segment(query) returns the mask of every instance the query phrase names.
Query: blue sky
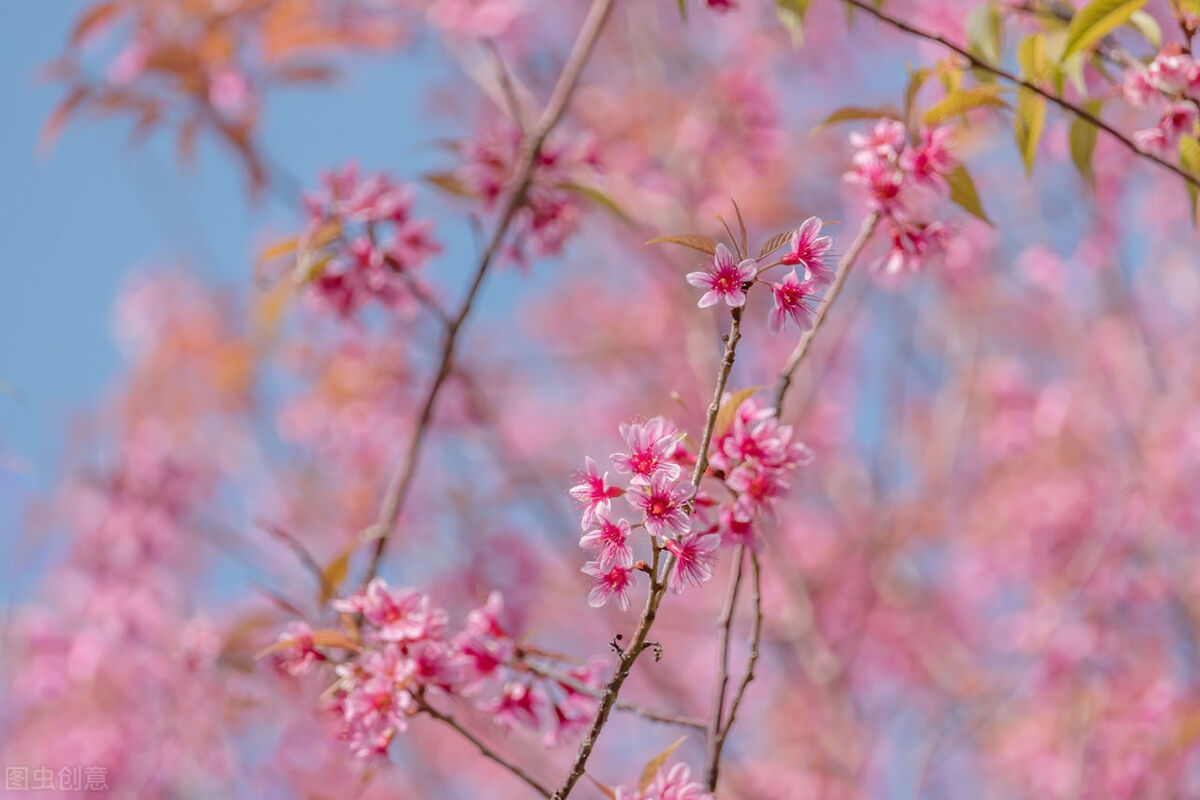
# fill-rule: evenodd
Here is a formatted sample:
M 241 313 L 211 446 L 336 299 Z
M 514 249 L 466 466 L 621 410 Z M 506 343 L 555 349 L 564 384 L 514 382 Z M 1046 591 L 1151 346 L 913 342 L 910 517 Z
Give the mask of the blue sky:
M 102 399 L 122 366 L 111 338 L 110 316 L 114 298 L 132 273 L 182 264 L 216 282 L 247 288 L 255 249 L 267 230 L 284 230 L 294 218 L 292 210 L 269 198 L 255 205 L 247 200 L 241 172 L 217 143 L 202 143 L 196 168 L 180 171 L 169 139 L 152 139 L 148 146 L 129 144 L 127 124 L 117 119 L 71 125 L 51 153 L 37 154 L 37 137 L 62 89 L 36 80 L 37 68 L 58 53 L 82 2 L 0 3 L 0 107 L 6 111 L 0 130 L 0 222 L 7 280 L 0 294 L 0 380 L 15 391 L 0 393 L 0 453 L 27 463 L 28 471 L 0 471 L 0 515 L 14 523 L 0 530 L 0 546 L 15 530 L 22 508 L 32 493 L 54 486 L 71 415 Z M 437 154 L 416 145 L 445 133 L 410 121 L 427 118 L 425 89 L 448 65 L 430 44 L 420 44 L 418 57 L 362 58 L 337 87 L 272 95 L 267 104 L 262 139 L 268 152 L 308 186 L 319 170 L 354 158 L 367 167 L 385 167 L 409 178 Z

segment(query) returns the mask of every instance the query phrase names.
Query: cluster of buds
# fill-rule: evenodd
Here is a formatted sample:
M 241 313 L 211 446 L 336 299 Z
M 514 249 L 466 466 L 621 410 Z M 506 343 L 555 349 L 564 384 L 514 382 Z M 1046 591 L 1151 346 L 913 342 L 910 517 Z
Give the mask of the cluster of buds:
M 1195 97 L 1200 91 L 1200 63 L 1174 45 L 1169 45 L 1144 69 L 1131 70 L 1124 75 L 1123 94 L 1131 105 L 1140 108 L 1164 106 L 1157 125 L 1135 132 L 1133 139 L 1140 149 L 1164 157 L 1177 146 L 1181 136 L 1192 135 L 1200 116 L 1200 108 Z
M 603 682 L 603 663 L 598 660 L 576 668 L 554 663 L 563 657 L 541 651 L 513 637 L 502 623 L 503 603 L 500 593 L 492 593 L 485 604 L 469 613 L 461 630 L 451 631 L 448 614 L 426 595 L 413 588 L 392 589 L 381 579 L 374 579 L 361 591 L 330 604 L 344 616 L 345 628 L 313 631 L 306 623 L 292 622 L 271 649 L 278 669 L 292 676 L 304 675 L 315 669 L 332 667 L 335 679 L 329 695 L 341 725 L 341 737 L 359 758 L 384 757 L 392 740 L 407 729 L 411 719 L 423 713 L 435 713 L 431 701 L 437 696 L 470 704 L 505 729 L 520 727 L 543 732 L 546 742 L 552 744 L 582 729 L 595 711 L 595 696 Z
M 322 189 L 305 197 L 304 202 L 308 219 L 303 233 L 297 239 L 296 279 L 308 286 L 315 304 L 348 319 L 373 300 L 392 310 L 407 308 L 427 291 L 415 273 L 442 249 L 432 238 L 432 222 L 413 218 L 414 192 L 410 186 L 398 183 L 382 172 L 362 178 L 354 164 L 322 175 Z
M 850 135 L 850 141 L 856 152 L 852 160 L 852 169 L 845 176 L 848 182 L 865 187 L 869 194 L 869 206 L 890 229 L 891 249 L 878 265 L 885 276 L 892 276 L 919 271 L 923 264 L 943 253 L 947 245 L 948 231 L 940 221 L 923 221 L 916 212 L 914 202 L 922 192 L 947 193 L 946 177 L 959 164 L 947 147 L 952 130 L 945 126 L 923 129 L 914 144 L 908 141 L 904 124 L 896 120 L 884 118 L 867 134 L 855 132 Z

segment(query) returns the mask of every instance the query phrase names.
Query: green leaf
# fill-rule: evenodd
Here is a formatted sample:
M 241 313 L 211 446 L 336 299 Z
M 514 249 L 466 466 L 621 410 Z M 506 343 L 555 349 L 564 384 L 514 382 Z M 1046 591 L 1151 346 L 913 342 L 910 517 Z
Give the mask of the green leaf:
M 1146 0 L 1093 0 L 1073 15 L 1067 30 L 1067 42 L 1063 55 L 1064 59 L 1079 51 L 1090 49 L 1096 45 L 1102 38 L 1130 20 L 1134 12 L 1138 11 L 1146 4 Z
M 776 10 L 780 21 L 788 31 L 794 47 L 799 47 L 803 42 L 804 19 L 812 0 L 776 0 Z
M 1180 141 L 1180 163 L 1182 168 L 1194 177 L 1200 178 L 1200 142 L 1190 136 L 1183 136 Z M 1192 222 L 1196 224 L 1198 188 L 1190 182 L 1186 184 L 1191 204 Z
M 945 178 L 950 189 L 950 199 L 968 212 L 989 225 L 995 226 L 984 210 L 976 187 L 972 178 L 965 166 L 959 163 Z
M 659 237 L 649 240 L 644 244 L 648 245 L 658 243 L 669 243 L 684 246 L 711 255 L 715 254 L 717 244 L 716 240 L 706 236 L 695 234 L 685 234 L 672 236 Z
M 906 65 L 909 79 L 906 87 L 904 99 L 904 112 L 903 121 L 912 129 L 918 127 L 914 124 L 913 109 L 914 101 L 921 88 L 932 72 L 926 68 L 912 69 Z
M 1054 71 L 1053 65 L 1047 55 L 1046 40 L 1042 34 L 1033 34 L 1022 41 L 1018 47 L 1017 58 L 1025 78 L 1033 82 L 1040 82 L 1051 76 Z
M 438 188 L 452 195 L 460 197 L 471 198 L 475 196 L 465 185 L 458 176 L 451 172 L 441 172 L 437 173 L 429 173 L 422 176 L 425 181 Z
M 583 197 L 595 203 L 625 222 L 632 222 L 631 218 L 624 211 L 615 201 L 600 189 L 589 184 L 583 184 L 572 182 L 566 182 L 559 185 L 560 188 Z
M 1156 50 L 1162 47 L 1162 33 L 1161 28 L 1156 20 L 1149 14 L 1144 11 L 1138 10 L 1132 14 L 1129 21 L 1130 25 L 1139 31 L 1143 36 Z
M 1075 117 L 1070 127 L 1069 134 L 1070 151 L 1072 160 L 1082 178 L 1090 187 L 1094 187 L 1094 172 L 1092 166 L 1092 160 L 1099 130 L 1095 125 L 1080 117 Z M 1084 108 L 1093 115 L 1098 115 L 1102 105 L 1102 100 L 1093 100 L 1084 104 Z
M 658 755 L 646 764 L 638 783 L 639 792 L 645 792 L 672 752 L 680 746 L 687 738 L 686 736 L 680 738 Z
M 677 5 L 681 20 L 686 23 L 687 21 L 687 13 L 686 0 L 678 0 Z
M 950 92 L 937 103 L 925 112 L 924 121 L 927 126 L 935 126 L 975 109 L 986 107 L 1008 107 L 1008 103 L 999 97 L 1002 87 L 994 85 L 984 85 Z
M 836 110 L 815 127 L 814 132 L 833 124 L 851 121 L 871 120 L 885 118 L 900 120 L 901 116 L 899 112 L 889 107 L 868 108 L 868 107 L 847 106 Z
M 1018 93 L 1018 100 L 1014 120 L 1014 130 L 1017 144 L 1025 165 L 1027 174 L 1031 175 L 1044 124 L 1047 103 L 1043 97 L 1028 89 L 1021 88 Z
M 966 31 L 970 51 L 991 65 L 1000 63 L 1003 53 L 1003 20 L 998 5 L 992 1 L 973 8 L 968 15 L 966 23 Z
M 761 388 L 760 386 L 753 386 L 741 390 L 730 395 L 721 405 L 714 421 L 713 438 L 715 439 L 725 434 L 732 425 L 736 412 L 743 402 Z

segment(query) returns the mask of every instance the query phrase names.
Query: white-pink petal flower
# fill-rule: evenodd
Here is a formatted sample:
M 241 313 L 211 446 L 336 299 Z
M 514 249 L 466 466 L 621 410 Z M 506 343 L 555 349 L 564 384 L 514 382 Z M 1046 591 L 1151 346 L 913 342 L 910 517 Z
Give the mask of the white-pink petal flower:
M 713 263 L 707 270 L 689 273 L 686 277 L 689 284 L 707 290 L 698 303 L 699 308 L 706 308 L 716 304 L 722 300 L 730 307 L 741 307 L 745 302 L 745 294 L 743 285 L 754 280 L 758 269 L 757 262 L 753 259 L 745 259 L 740 262 L 735 263 L 733 255 L 724 244 L 718 244 L 714 256 Z

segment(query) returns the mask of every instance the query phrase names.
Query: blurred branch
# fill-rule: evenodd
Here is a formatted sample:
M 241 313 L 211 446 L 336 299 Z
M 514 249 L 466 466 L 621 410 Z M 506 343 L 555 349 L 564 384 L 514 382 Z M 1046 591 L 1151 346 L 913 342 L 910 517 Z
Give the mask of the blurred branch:
M 631 713 L 653 722 L 675 725 L 696 729 L 702 732 L 706 730 L 706 721 L 697 718 L 657 711 L 642 705 L 620 701 L 613 704 L 616 710 Z M 576 692 L 597 698 L 602 697 L 602 691 L 555 669 L 525 661 L 524 666 L 537 675 L 554 681 Z
M 710 792 L 716 788 L 722 740 L 721 733 L 725 701 L 729 680 L 730 637 L 733 619 L 744 571 L 745 547 L 739 544 L 736 550 L 734 570 L 732 574 L 721 614 L 716 623 L 718 631 L 717 677 L 714 686 L 712 706 L 708 723 L 708 742 L 706 756 L 706 785 Z
M 543 797 L 550 798 L 550 792 L 527 772 L 494 751 L 481 740 L 459 723 L 453 716 L 441 712 L 434 708 L 422 697 L 416 697 L 419 708 L 433 718 L 445 724 L 456 731 L 478 749 L 481 755 L 506 769 L 536 791 Z
M 647 639 L 668 586 L 667 576 L 675 564 L 674 554 L 668 558 L 664 570 L 660 571 L 663 548 L 655 542 L 650 570 L 651 583 L 645 606 L 631 642 L 620 658 L 617 668 L 605 686 L 595 716 L 566 778 L 553 796 L 553 800 L 565 800 L 583 774 L 588 760 L 599 736 L 617 700 L 620 690 L 637 659 L 647 646 Z M 741 337 L 740 330 L 743 307 L 732 308 L 730 331 L 725 337 L 725 347 L 714 390 L 713 399 L 708 408 L 705 425 L 697 455 L 697 463 L 692 477 L 693 497 L 708 466 L 708 452 L 721 402 L 734 362 L 736 349 Z M 690 500 L 688 506 L 689 516 L 692 508 Z
M 1141 150 L 1131 138 L 1082 107 L 1002 68 L 991 64 L 942 36 L 916 27 L 877 8 L 868 0 L 844 0 L 847 4 L 863 11 L 895 29 L 918 38 L 935 43 L 961 56 L 973 67 L 1034 93 L 1051 103 L 1071 113 L 1103 131 L 1135 155 L 1158 165 L 1182 178 L 1189 185 L 1200 189 L 1200 179 L 1157 155 Z
M 757 553 L 751 552 L 753 598 L 754 620 L 749 642 L 750 650 L 745 671 L 731 702 L 728 716 L 716 739 L 710 789 L 715 789 L 719 761 L 724 743 L 735 721 L 739 709 L 748 687 L 755 677 L 755 669 L 758 660 L 764 617 L 762 609 L 761 586 L 761 564 Z
M 880 217 L 878 213 L 872 213 L 864 221 L 857 237 L 842 257 L 837 266 L 835 276 L 815 314 L 812 326 L 804 332 L 779 377 L 774 397 L 774 406 L 776 417 L 781 416 L 784 399 L 791 385 L 794 373 L 806 357 L 811 343 L 824 323 L 830 309 L 841 292 L 852 267 L 877 227 Z
M 533 178 L 533 171 L 546 139 L 562 118 L 576 87 L 583 68 L 616 0 L 595 0 L 591 8 L 548 102 L 534 129 L 524 140 L 514 181 L 500 213 L 498 223 L 480 260 L 461 306 L 446 326 L 439 364 L 421 407 L 405 457 L 394 474 L 381 504 L 378 520 L 372 528 L 377 542 L 363 582 L 367 582 L 376 575 L 414 478 L 422 447 L 429 430 L 438 396 L 452 369 L 458 337 L 463 325 L 470 314 L 483 283 L 519 210 L 524 206 L 525 197 Z

